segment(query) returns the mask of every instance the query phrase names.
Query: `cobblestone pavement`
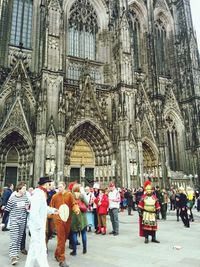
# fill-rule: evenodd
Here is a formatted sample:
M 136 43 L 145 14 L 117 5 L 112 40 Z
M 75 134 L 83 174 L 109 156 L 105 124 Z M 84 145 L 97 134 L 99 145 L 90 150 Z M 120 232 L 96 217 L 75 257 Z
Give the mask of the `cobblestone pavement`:
M 174 211 L 169 212 L 166 221 L 159 220 L 159 230 L 157 233 L 157 237 L 161 243 L 159 244 L 152 243 L 144 244 L 144 240 L 138 236 L 138 215 L 135 211 L 133 216 L 128 216 L 126 211 L 119 214 L 120 224 L 120 236 L 111 236 L 107 234 L 106 236 L 98 235 L 92 233 L 88 233 L 88 253 L 83 255 L 81 244 L 78 248 L 78 256 L 69 256 L 70 251 L 67 243 L 66 250 L 67 260 L 71 267 L 144 267 L 200 267 L 200 215 L 195 211 L 195 221 L 191 224 L 191 228 L 185 228 L 181 221 L 177 223 Z M 0 231 L 0 267 L 4 267 L 11 266 L 8 256 L 9 238 L 9 232 L 4 232 Z M 50 241 L 49 246 L 48 259 L 50 267 L 55 267 L 59 265 L 54 258 L 54 250 L 56 243 L 56 237 Z M 26 256 L 20 254 L 20 262 L 16 265 L 20 267 L 24 266 Z M 107 219 L 108 225 L 108 233 L 111 229 L 109 215 Z M 27 240 L 27 245 L 28 247 L 29 238 Z

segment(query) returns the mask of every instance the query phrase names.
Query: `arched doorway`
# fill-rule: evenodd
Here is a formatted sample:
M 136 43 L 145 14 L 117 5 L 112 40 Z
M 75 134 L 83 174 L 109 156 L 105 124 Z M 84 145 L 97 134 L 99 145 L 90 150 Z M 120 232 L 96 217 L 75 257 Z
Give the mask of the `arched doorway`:
M 0 146 L 0 155 L 1 153 L 0 162 L 0 182 L 3 186 L 9 183 L 16 185 L 18 181 L 26 181 L 29 185 L 31 182 L 31 177 L 33 170 L 33 151 L 32 146 L 29 139 L 25 137 L 25 134 L 21 135 L 18 131 L 14 131 L 7 134 L 7 136 L 5 132 L 4 135 L 1 139 Z
M 68 132 L 66 140 L 65 153 L 65 177 L 69 180 L 75 180 L 75 177 L 80 177 L 79 181 L 86 184 L 89 182 L 91 185 L 95 180 L 106 184 L 110 178 L 111 180 L 112 172 L 111 162 L 112 150 L 112 145 L 108 137 L 105 132 L 94 123 L 87 120 L 75 126 Z M 76 166 L 79 165 L 79 167 Z
M 150 178 L 155 180 L 155 181 L 159 180 L 159 170 L 158 155 L 155 150 L 154 150 L 152 146 L 148 141 L 144 141 L 142 145 L 143 147 L 143 170 L 144 178 Z
M 85 185 L 90 185 L 93 183 L 94 179 L 94 171 L 95 159 L 93 151 L 89 144 L 84 140 L 79 140 L 74 146 L 72 149 L 70 156 L 70 167 L 71 165 L 70 174 L 70 180 L 72 181 L 76 180 L 81 182 L 81 178 L 85 179 Z

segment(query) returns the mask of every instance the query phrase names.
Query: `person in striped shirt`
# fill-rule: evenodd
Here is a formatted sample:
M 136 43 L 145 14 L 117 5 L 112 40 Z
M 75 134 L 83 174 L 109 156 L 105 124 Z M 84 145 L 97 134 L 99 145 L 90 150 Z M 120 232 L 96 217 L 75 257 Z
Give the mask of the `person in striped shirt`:
M 17 185 L 16 190 L 16 194 L 9 198 L 8 202 L 6 206 L 5 210 L 10 213 L 10 240 L 9 255 L 11 259 L 11 264 L 14 265 L 18 262 L 19 258 L 20 245 L 25 228 L 26 224 L 27 214 L 29 207 L 30 203 L 25 193 L 26 193 L 26 185 L 22 182 Z

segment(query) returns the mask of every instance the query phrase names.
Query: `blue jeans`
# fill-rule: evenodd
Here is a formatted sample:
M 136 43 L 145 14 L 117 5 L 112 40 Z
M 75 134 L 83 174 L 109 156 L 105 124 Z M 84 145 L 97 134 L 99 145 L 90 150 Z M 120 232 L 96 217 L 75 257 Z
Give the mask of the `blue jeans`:
M 87 233 L 86 229 L 88 228 L 85 227 L 81 232 L 82 239 L 83 249 L 87 249 L 87 238 L 86 231 Z M 73 251 L 76 252 L 77 246 L 77 236 L 78 232 L 71 231 L 73 232 L 71 232 L 72 237 L 73 247 Z

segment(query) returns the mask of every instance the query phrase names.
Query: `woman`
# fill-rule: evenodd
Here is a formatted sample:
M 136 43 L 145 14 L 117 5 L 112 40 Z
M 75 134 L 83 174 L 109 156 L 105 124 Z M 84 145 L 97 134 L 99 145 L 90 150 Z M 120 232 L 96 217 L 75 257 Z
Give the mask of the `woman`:
M 77 253 L 77 236 L 78 232 L 80 232 L 82 237 L 83 250 L 83 254 L 87 253 L 87 234 L 86 236 L 87 230 L 87 221 L 86 214 L 88 203 L 87 199 L 85 198 L 84 194 L 81 194 L 80 189 L 80 184 L 74 184 L 73 188 L 72 189 L 72 193 L 76 201 L 80 208 L 80 213 L 78 214 L 76 214 L 72 211 L 71 233 L 72 239 L 72 243 L 73 249 L 70 255 L 75 256 Z M 85 206 L 85 210 L 83 211 L 82 207 L 80 206 Z
M 89 187 L 85 187 L 85 196 L 87 200 L 88 204 L 88 206 L 86 214 L 88 224 L 87 227 L 88 227 L 87 231 L 91 233 L 92 227 L 94 227 L 94 218 L 93 209 L 94 195 L 90 188 Z
M 98 224 L 98 229 L 97 234 L 100 234 L 105 235 L 106 233 L 106 217 L 108 213 L 109 200 L 108 199 L 108 190 L 107 188 L 105 189 L 101 189 L 99 194 L 98 198 L 95 199 L 95 202 L 97 206 Z
M 20 246 L 23 234 L 25 229 L 27 216 L 27 212 L 29 208 L 30 203 L 27 196 L 26 195 L 26 185 L 23 183 L 19 183 L 16 188 L 16 194 L 10 197 L 6 206 L 5 211 L 9 212 L 10 220 L 10 240 L 9 255 L 11 259 L 11 264 L 14 265 L 18 262 L 19 258 L 18 255 L 19 257 Z

